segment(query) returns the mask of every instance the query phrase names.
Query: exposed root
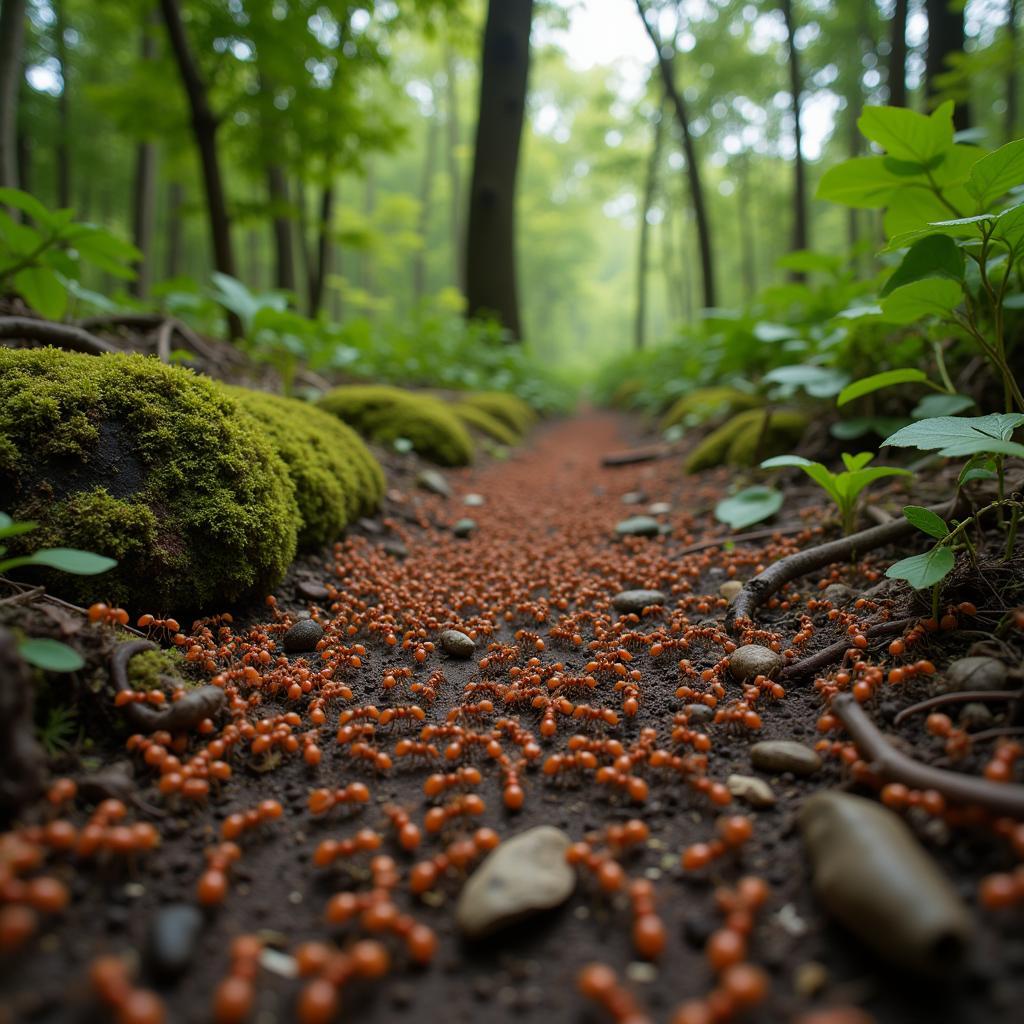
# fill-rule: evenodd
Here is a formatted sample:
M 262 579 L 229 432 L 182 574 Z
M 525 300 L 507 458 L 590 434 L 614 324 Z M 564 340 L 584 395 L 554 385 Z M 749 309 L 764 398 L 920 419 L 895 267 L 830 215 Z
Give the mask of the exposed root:
M 1024 697 L 1024 690 L 987 691 L 981 690 L 974 690 L 943 694 L 921 701 L 901 710 L 894 718 L 893 724 L 898 725 L 907 718 L 918 713 L 938 707 L 954 703 L 964 703 L 974 701 L 983 702 L 997 702 L 1010 701 Z
M 13 316 L 0 317 L 0 339 L 10 339 L 40 342 L 61 348 L 95 355 L 120 351 L 117 347 L 93 335 L 80 327 L 27 317 Z
M 810 528 L 805 524 L 781 528 L 769 528 L 736 535 L 727 535 L 698 542 L 683 548 L 676 552 L 677 556 L 683 556 L 704 551 L 716 547 L 720 547 L 728 543 L 733 545 L 771 539 L 777 536 L 788 536 L 804 532 Z

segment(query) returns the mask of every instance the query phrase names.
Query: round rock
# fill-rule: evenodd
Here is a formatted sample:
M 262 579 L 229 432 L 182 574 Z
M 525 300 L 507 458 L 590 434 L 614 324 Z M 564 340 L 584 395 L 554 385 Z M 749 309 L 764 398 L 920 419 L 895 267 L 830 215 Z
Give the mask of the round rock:
M 856 592 L 850 587 L 844 584 L 838 583 L 833 583 L 826 587 L 821 593 L 821 597 L 829 602 L 836 608 L 842 607 L 849 603 L 856 596 Z
M 657 520 L 649 516 L 633 516 L 619 522 L 614 529 L 619 536 L 639 536 L 650 537 L 657 536 L 662 528 Z
M 697 724 L 709 722 L 714 718 L 715 713 L 714 709 L 704 704 L 696 703 L 692 703 L 685 706 L 689 724 Z
M 446 498 L 451 496 L 451 488 L 446 478 L 439 471 L 432 469 L 427 469 L 420 472 L 416 479 L 417 486 L 429 492 Z
M 1007 667 L 1001 660 L 987 656 L 972 656 L 953 661 L 946 669 L 942 686 L 944 692 L 972 690 L 994 691 L 1006 688 Z
M 452 532 L 455 537 L 462 538 L 467 538 L 476 530 L 477 526 L 476 521 L 470 518 L 463 518 L 456 521 L 452 527 Z
M 303 619 L 298 621 L 285 632 L 283 640 L 284 650 L 289 653 L 298 653 L 315 651 L 318 642 L 322 639 L 324 632 L 323 628 L 314 619 Z
M 470 657 L 474 653 L 475 643 L 471 637 L 461 631 L 453 629 L 449 629 L 442 632 L 439 638 L 442 649 L 448 654 L 453 657 L 465 659 Z
M 783 660 L 779 654 L 766 647 L 755 644 L 749 644 L 740 647 L 730 655 L 729 660 L 730 671 L 735 680 L 740 682 L 751 680 L 760 675 L 772 677 L 782 668 Z
M 729 775 L 726 784 L 730 794 L 756 808 L 765 808 L 773 806 L 777 799 L 773 790 L 764 780 L 754 776 Z
M 789 772 L 799 776 L 808 776 L 818 771 L 821 766 L 820 756 L 812 749 L 795 741 L 769 741 L 755 743 L 750 749 L 751 762 L 755 768 L 774 774 Z
M 641 613 L 647 607 L 665 604 L 667 599 L 665 594 L 660 590 L 639 589 L 633 590 L 621 591 L 612 598 L 612 606 L 621 613 Z
M 464 495 L 463 500 L 463 504 L 468 507 L 482 507 L 485 503 L 485 499 L 482 495 L 474 493 Z
M 576 885 L 576 872 L 565 862 L 565 853 L 571 842 L 569 836 L 553 826 L 543 825 L 523 832 L 502 843 L 492 851 L 467 881 L 460 895 L 456 910 L 456 920 L 463 933 L 472 939 L 482 937 L 538 912 L 556 907 L 569 898 Z
M 305 599 L 318 602 L 329 599 L 329 592 L 326 586 L 313 580 L 303 580 L 298 583 L 296 588 L 299 594 Z
M 191 964 L 204 921 L 203 916 L 198 907 L 190 904 L 168 904 L 158 909 L 150 920 L 146 944 L 146 961 L 152 972 L 167 982 L 183 975 Z
M 730 601 L 734 600 L 743 589 L 743 585 L 740 581 L 734 580 L 729 580 L 719 586 L 719 592 L 720 596 Z

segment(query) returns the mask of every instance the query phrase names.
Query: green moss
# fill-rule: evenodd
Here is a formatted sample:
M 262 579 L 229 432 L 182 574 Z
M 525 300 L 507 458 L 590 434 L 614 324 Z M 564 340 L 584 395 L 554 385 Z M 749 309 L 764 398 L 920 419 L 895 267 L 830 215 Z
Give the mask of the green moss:
M 608 403 L 612 408 L 621 409 L 629 409 L 634 407 L 636 400 L 644 389 L 644 384 L 640 379 L 628 378 L 619 383 L 608 398 Z
M 352 429 L 328 413 L 305 402 L 241 388 L 229 388 L 230 392 L 265 430 L 287 467 L 295 487 L 298 506 L 302 521 L 299 533 L 300 547 L 314 548 L 336 540 L 348 524 L 377 508 L 386 486 L 383 471 L 362 440 Z
M 692 473 L 724 464 L 736 466 L 751 466 L 758 460 L 784 453 L 798 443 L 809 422 L 805 415 L 791 410 L 770 410 L 754 409 L 738 413 L 706 437 L 690 454 L 685 464 L 686 471 Z
M 716 417 L 759 407 L 762 403 L 760 399 L 734 388 L 728 387 L 711 387 L 698 389 L 677 399 L 660 420 L 660 429 L 664 430 L 683 422 L 687 426 L 703 423 Z
M 475 406 L 463 404 L 456 404 L 451 407 L 456 416 L 469 427 L 478 431 L 490 439 L 510 447 L 516 445 L 521 440 L 520 435 L 501 420 Z
M 517 396 L 503 392 L 474 392 L 464 397 L 460 404 L 476 408 L 503 422 L 519 436 L 524 436 L 535 423 L 537 418 L 532 408 Z
M 321 398 L 319 406 L 349 424 L 363 436 L 380 443 L 389 444 L 398 438 L 407 438 L 417 453 L 442 465 L 455 466 L 470 464 L 473 457 L 473 443 L 467 429 L 446 403 L 435 397 L 384 385 L 352 385 L 333 389 Z
M 0 350 L 0 485 L 13 496 L 6 510 L 16 518 L 38 520 L 41 528 L 19 540 L 21 551 L 43 546 L 77 546 L 119 559 L 119 566 L 100 577 L 51 576 L 53 588 L 83 600 L 103 599 L 154 612 L 192 611 L 214 601 L 222 603 L 271 587 L 282 577 L 295 552 L 298 512 L 288 471 L 259 426 L 217 383 L 143 356 L 90 356 L 51 349 Z
M 127 677 L 132 689 L 149 691 L 163 686 L 160 676 L 169 676 L 184 682 L 182 675 L 186 665 L 183 655 L 176 648 L 143 651 L 130 658 L 127 665 Z

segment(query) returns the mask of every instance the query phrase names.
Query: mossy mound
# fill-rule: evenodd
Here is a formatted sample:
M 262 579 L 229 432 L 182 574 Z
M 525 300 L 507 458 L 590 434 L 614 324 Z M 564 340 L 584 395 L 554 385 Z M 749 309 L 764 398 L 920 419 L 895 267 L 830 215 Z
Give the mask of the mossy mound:
M 665 430 L 677 424 L 693 425 L 702 423 L 720 416 L 760 407 L 762 403 L 760 398 L 730 387 L 711 387 L 697 389 L 677 399 L 660 420 L 660 429 Z
M 319 406 L 350 425 L 363 436 L 379 443 L 389 444 L 400 438 L 408 439 L 417 453 L 444 466 L 458 466 L 470 463 L 473 457 L 473 443 L 467 428 L 443 401 L 431 395 L 416 393 L 385 385 L 351 385 L 333 389 L 320 399 Z
M 520 435 L 501 420 L 493 416 L 482 409 L 475 406 L 463 404 L 454 404 L 451 408 L 457 417 L 472 430 L 478 431 L 489 439 L 510 447 L 516 445 L 521 439 Z
M 127 678 L 132 689 L 149 691 L 165 685 L 161 678 L 167 676 L 181 682 L 186 663 L 184 657 L 176 648 L 142 651 L 131 657 L 127 664 Z
M 634 407 L 639 396 L 644 390 L 645 386 L 642 380 L 635 378 L 627 378 L 618 383 L 608 399 L 609 406 L 616 409 L 630 409 Z
M 336 540 L 347 524 L 377 508 L 384 493 L 385 481 L 383 471 L 358 434 L 336 417 L 306 402 L 232 386 L 229 391 L 263 428 L 286 465 L 294 485 L 301 521 L 298 540 L 301 547 L 314 548 Z
M 685 463 L 686 472 L 691 473 L 725 464 L 733 466 L 750 466 L 759 460 L 788 452 L 798 443 L 809 423 L 808 416 L 792 410 L 772 410 L 752 409 L 737 414 L 707 436 L 690 454 Z
M 494 391 L 470 393 L 461 400 L 461 405 L 479 409 L 504 423 L 521 438 L 535 423 L 537 418 L 536 413 L 526 402 L 512 394 Z
M 148 357 L 121 355 L 90 356 L 51 349 L 19 350 L 0 348 L 0 489 L 10 495 L 5 508 L 14 518 L 37 520 L 39 528 L 16 542 L 21 551 L 53 546 L 79 547 L 118 559 L 119 566 L 99 577 L 52 576 L 53 588 L 84 600 L 103 599 L 154 613 L 197 610 L 215 601 L 219 604 L 272 587 L 283 576 L 295 552 L 298 509 L 286 467 L 257 423 L 216 383 Z

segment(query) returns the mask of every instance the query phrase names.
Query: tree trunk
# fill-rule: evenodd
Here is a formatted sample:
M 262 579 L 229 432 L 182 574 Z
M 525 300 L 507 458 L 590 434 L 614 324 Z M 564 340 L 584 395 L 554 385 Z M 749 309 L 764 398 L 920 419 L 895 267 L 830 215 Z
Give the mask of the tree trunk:
M 737 205 L 739 213 L 739 232 L 741 263 L 745 298 L 748 302 L 752 301 L 756 293 L 755 241 L 753 231 L 754 225 L 750 210 L 750 163 L 749 156 L 745 151 L 737 161 L 738 167 Z
M 201 161 L 215 269 L 232 277 L 236 276 L 231 241 L 231 228 L 216 145 L 217 121 L 209 105 L 206 89 L 191 51 L 179 11 L 178 0 L 158 0 L 174 55 L 190 106 L 193 130 Z M 229 331 L 236 337 L 242 334 L 241 324 L 237 315 L 228 313 Z
M 640 223 L 637 274 L 637 285 L 634 339 L 635 350 L 642 350 L 645 344 L 647 305 L 646 299 L 649 258 L 650 226 L 648 216 L 652 206 L 657 185 L 663 134 L 663 117 L 660 110 L 655 113 L 653 125 L 653 139 L 648 161 L 642 205 L 640 211 Z
M 949 69 L 948 58 L 952 55 L 963 51 L 965 37 L 963 4 L 956 0 L 926 0 L 925 4 L 928 20 L 928 34 L 925 81 L 927 97 L 930 105 L 940 90 L 935 80 Z M 954 112 L 954 128 L 958 131 L 964 130 L 970 126 L 967 103 L 957 103 Z
M 473 173 L 471 185 L 465 261 L 466 275 L 467 315 L 472 318 L 495 315 L 515 340 L 522 335 L 517 291 L 515 233 L 516 184 L 530 60 L 530 35 L 534 0 L 489 0 L 483 43 L 481 75 Z
M 183 221 L 184 189 L 180 182 L 172 182 L 168 184 L 167 195 L 167 251 L 166 272 L 167 278 L 176 278 L 180 272 L 183 247 Z
M 794 163 L 792 250 L 803 250 L 809 247 L 805 168 L 802 150 L 801 108 L 802 86 L 798 53 L 795 43 L 795 27 L 791 0 L 781 0 L 781 7 L 785 21 L 788 45 L 788 64 L 794 128 L 794 144 L 795 148 Z M 803 272 L 793 272 L 790 277 L 797 282 L 807 280 Z
M 460 144 L 460 127 L 458 117 L 457 81 L 455 60 L 452 51 L 446 45 L 445 54 L 445 66 L 447 109 L 446 114 L 448 171 L 451 196 L 450 220 L 453 281 L 460 292 L 465 293 L 463 203 L 458 151 Z
M 414 306 L 418 307 L 422 301 L 426 291 L 426 269 L 427 237 L 430 219 L 430 208 L 438 142 L 439 124 L 436 117 L 432 116 L 428 119 L 426 145 L 420 195 L 420 207 L 417 230 L 421 240 L 421 245 L 414 256 L 412 282 Z
M 667 54 L 655 30 L 648 22 L 643 0 L 636 0 L 636 5 L 642 22 L 656 50 L 658 65 L 666 95 L 672 103 L 681 131 L 691 199 L 695 216 L 703 282 L 703 300 L 706 307 L 716 306 L 716 294 L 710 226 L 703 194 L 700 170 L 689 126 L 689 117 L 683 96 L 676 87 L 671 57 Z
M 666 194 L 665 201 L 666 210 L 664 218 L 659 226 L 659 232 L 661 244 L 661 259 L 665 288 L 667 317 L 670 326 L 683 320 L 683 313 L 680 280 L 677 276 L 675 241 L 673 233 L 674 223 L 670 198 Z
M 891 25 L 889 62 L 888 67 L 888 105 L 898 107 L 906 107 L 906 67 L 907 53 L 906 26 L 908 11 L 908 0 L 895 0 L 895 7 Z
M 291 217 L 285 212 L 289 202 L 287 179 L 283 167 L 278 164 L 271 164 L 267 169 L 267 182 L 269 198 L 274 208 L 272 224 L 275 259 L 275 287 L 294 293 L 296 286 L 295 259 Z
M 58 127 L 56 149 L 57 193 L 57 205 L 62 208 L 71 207 L 71 161 L 70 156 L 71 126 L 69 96 L 70 74 L 65 34 L 66 28 L 64 17 L 64 0 L 55 0 L 53 5 L 55 49 L 61 72 L 61 90 L 57 98 Z
M 32 192 L 33 140 L 24 130 L 17 133 L 16 146 L 17 179 L 23 191 Z
M 145 140 L 138 143 L 136 147 L 132 210 L 133 240 L 142 255 L 136 267 L 136 277 L 130 284 L 131 294 L 140 299 L 147 297 L 152 277 L 152 250 L 154 215 L 156 196 L 156 164 L 157 154 L 156 143 L 151 140 Z M 148 22 L 143 27 L 141 46 L 141 58 L 143 62 L 152 61 L 155 56 L 155 43 Z
M 1010 66 L 1006 78 L 1005 136 L 1007 141 L 1017 138 L 1017 125 L 1019 106 L 1019 88 L 1018 39 L 1017 27 L 1018 5 L 1017 0 L 1008 0 L 1007 9 L 1007 31 L 1009 35 L 1010 51 Z
M 317 253 L 310 275 L 308 316 L 314 318 L 318 316 L 322 305 L 327 277 L 331 270 L 331 248 L 330 231 L 333 213 L 334 199 L 334 186 L 332 182 L 324 186 L 322 191 L 319 211 Z
M 0 186 L 17 188 L 19 183 L 18 171 L 17 118 L 18 102 L 21 79 L 25 22 L 25 0 L 4 0 L 0 12 Z

